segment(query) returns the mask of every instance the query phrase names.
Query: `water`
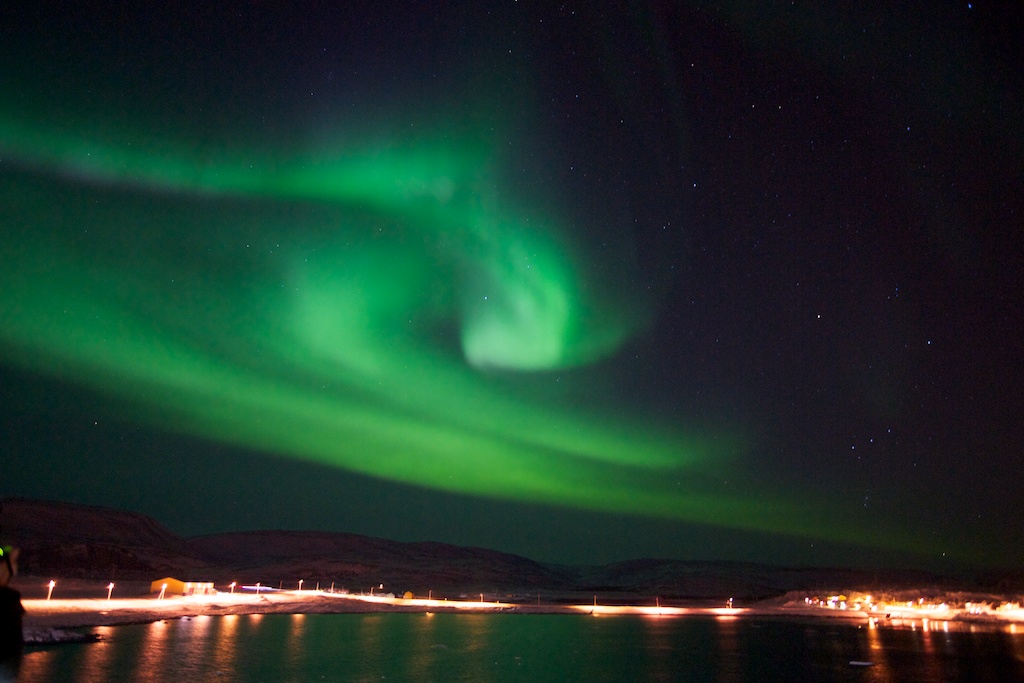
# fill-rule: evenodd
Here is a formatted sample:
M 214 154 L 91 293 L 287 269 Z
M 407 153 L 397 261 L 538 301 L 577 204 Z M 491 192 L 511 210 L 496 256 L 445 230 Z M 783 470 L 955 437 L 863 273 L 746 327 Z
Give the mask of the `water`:
M 20 678 L 21 683 L 127 681 L 151 682 L 214 681 L 684 681 L 923 681 L 1024 681 L 1024 631 L 915 629 L 794 620 L 554 615 L 506 614 L 390 614 L 252 615 L 196 618 L 98 629 L 105 640 L 94 644 L 52 646 L 27 652 Z M 850 661 L 871 661 L 874 666 L 854 666 Z

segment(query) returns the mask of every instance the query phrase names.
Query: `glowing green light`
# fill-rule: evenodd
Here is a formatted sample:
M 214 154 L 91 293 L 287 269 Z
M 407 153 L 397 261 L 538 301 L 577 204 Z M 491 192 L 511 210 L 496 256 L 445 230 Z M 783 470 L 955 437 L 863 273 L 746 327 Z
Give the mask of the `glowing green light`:
M 207 149 L 200 164 L 194 151 L 90 142 L 81 133 L 40 129 L 0 117 L 3 155 L 21 168 L 0 176 L 0 195 L 12 230 L 0 246 L 0 352 L 7 361 L 78 382 L 130 401 L 139 418 L 166 429 L 448 491 L 765 530 L 810 533 L 798 506 L 708 486 L 711 472 L 725 471 L 739 440 L 715 440 L 651 423 L 625 410 L 608 416 L 610 400 L 586 401 L 604 385 L 582 367 L 613 354 L 646 323 L 646 305 L 633 291 L 617 292 L 578 259 L 583 249 L 526 200 L 504 196 L 486 150 L 471 146 L 398 146 L 286 154 Z M 519 372 L 546 372 L 547 384 L 573 397 L 568 403 Z

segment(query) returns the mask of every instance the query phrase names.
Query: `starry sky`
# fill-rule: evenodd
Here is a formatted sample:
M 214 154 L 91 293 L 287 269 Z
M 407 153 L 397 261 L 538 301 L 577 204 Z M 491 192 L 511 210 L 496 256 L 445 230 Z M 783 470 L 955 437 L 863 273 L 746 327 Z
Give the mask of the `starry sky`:
M 774 2 L 554 3 L 503 0 L 483 3 L 209 3 L 0 7 L 0 493 L 112 506 L 150 514 L 181 535 L 252 529 L 318 529 L 491 547 L 550 562 L 595 563 L 643 557 L 766 561 L 785 564 L 1000 568 L 1024 562 L 1019 474 L 1024 458 L 1020 226 L 1024 212 L 1024 74 L 1015 59 L 1022 18 L 995 3 L 926 3 L 915 9 L 813 8 Z

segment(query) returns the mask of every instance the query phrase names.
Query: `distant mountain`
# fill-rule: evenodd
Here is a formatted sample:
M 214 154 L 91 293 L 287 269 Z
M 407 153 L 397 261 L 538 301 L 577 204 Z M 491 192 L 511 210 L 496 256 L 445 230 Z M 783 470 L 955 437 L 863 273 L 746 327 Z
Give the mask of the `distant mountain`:
M 406 543 L 345 533 L 280 531 L 260 531 L 222 534 L 189 539 L 190 546 L 209 560 L 242 576 L 282 575 L 329 579 L 356 592 L 385 583 L 385 590 L 401 589 L 424 593 L 432 588 L 447 590 L 529 590 L 540 588 L 563 590 L 570 587 L 567 575 L 521 556 L 486 549 L 427 542 Z
M 907 570 L 891 571 L 870 571 L 854 569 L 817 567 L 788 567 L 742 562 L 708 561 L 686 561 L 659 559 L 641 559 L 591 568 L 575 573 L 573 583 L 577 590 L 596 593 L 619 592 L 653 595 L 694 600 L 730 597 L 746 600 L 771 598 L 796 590 L 826 592 L 830 589 L 877 586 L 898 587 L 935 584 L 940 578 L 931 573 Z
M 0 521 L 6 543 L 13 542 L 21 548 L 21 574 L 55 574 L 76 578 L 158 578 L 170 572 L 188 572 L 209 564 L 184 541 L 151 518 L 141 514 L 105 508 L 57 502 L 14 498 L 1 501 Z
M 141 514 L 100 507 L 13 498 L 2 501 L 2 522 L 6 542 L 15 542 L 21 549 L 21 573 L 28 575 L 53 575 L 77 578 L 150 580 L 170 575 L 186 580 L 209 580 L 293 584 L 301 577 L 310 588 L 318 581 L 365 592 L 384 583 L 386 591 L 469 591 L 564 590 L 571 587 L 567 576 L 562 571 L 516 555 L 480 548 L 471 548 L 431 542 L 406 543 L 345 533 L 290 531 L 239 532 L 185 539 L 174 534 L 154 520 Z
M 170 575 L 185 580 L 210 580 L 223 584 L 234 581 L 295 586 L 300 578 L 306 587 L 335 585 L 359 593 L 384 584 L 384 592 L 444 593 L 448 595 L 466 593 L 545 595 L 545 600 L 576 599 L 598 593 L 627 600 L 648 596 L 682 600 L 765 599 L 792 591 L 827 592 L 831 590 L 885 587 L 887 591 L 926 586 L 950 587 L 950 579 L 921 571 L 871 571 L 835 568 L 784 567 L 740 562 L 713 562 L 643 559 L 590 567 L 545 565 L 517 555 L 485 549 L 430 542 L 406 543 L 345 533 L 297 531 L 264 531 L 229 533 L 185 539 L 177 536 L 149 517 L 137 513 L 65 503 L 14 498 L 3 500 L 0 517 L 5 539 L 22 547 L 22 574 L 106 580 L 123 579 L 151 580 Z

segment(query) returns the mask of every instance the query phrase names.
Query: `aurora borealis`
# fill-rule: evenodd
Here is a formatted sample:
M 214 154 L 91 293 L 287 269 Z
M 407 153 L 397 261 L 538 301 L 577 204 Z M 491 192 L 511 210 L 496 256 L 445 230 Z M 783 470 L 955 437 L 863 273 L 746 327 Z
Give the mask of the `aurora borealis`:
M 50 244 L 22 244 L 28 253 L 10 256 L 3 289 L 10 295 L 5 340 L 17 361 L 44 371 L 56 364 L 77 381 L 127 396 L 157 425 L 288 456 L 303 457 L 370 474 L 466 492 L 625 509 L 637 504 L 665 505 L 615 480 L 693 464 L 702 447 L 682 441 L 641 435 L 511 398 L 485 370 L 550 371 L 591 361 L 615 350 L 633 323 L 629 311 L 602 312 L 605 301 L 583 302 L 568 255 L 504 217 L 468 208 L 480 199 L 474 195 L 459 203 L 402 189 L 414 182 L 388 173 L 406 170 L 400 162 L 386 161 L 384 169 L 362 167 L 380 186 L 360 187 L 355 172 L 338 172 L 338 190 L 315 197 L 307 213 L 324 213 L 318 225 L 294 224 L 294 199 L 267 191 L 222 205 L 220 194 L 236 189 L 168 187 L 169 195 L 133 201 L 130 213 L 120 208 L 121 187 L 90 188 L 90 196 L 116 195 L 70 220 L 94 227 L 81 250 Z M 194 231 L 222 245 L 218 254 L 197 259 L 190 242 Z M 156 218 L 149 230 L 123 243 L 139 212 Z M 184 217 L 172 205 L 187 201 L 197 218 Z M 427 186 L 455 183 L 445 176 L 420 180 Z M 280 185 L 305 187 L 286 178 Z M 30 206 L 46 203 L 41 194 Z
M 187 533 L 238 528 L 223 510 L 248 510 L 242 524 L 266 528 L 302 524 L 277 500 L 260 514 L 261 500 L 280 494 L 318 516 L 317 527 L 476 544 L 582 562 L 589 552 L 699 555 L 703 537 L 735 536 L 710 550 L 719 556 L 842 561 L 844 551 L 999 564 L 1004 558 L 978 551 L 1010 533 L 994 520 L 1010 499 L 1003 480 L 1016 464 L 1003 391 L 988 390 L 1009 350 L 1001 338 L 1006 255 L 999 238 L 977 237 L 976 214 L 996 226 L 1014 211 L 977 188 L 986 170 L 966 150 L 978 135 L 1020 142 L 926 79 L 916 97 L 944 102 L 950 125 L 916 102 L 877 106 L 896 86 L 872 92 L 856 70 L 812 59 L 810 45 L 785 72 L 786 43 L 808 33 L 795 18 L 764 34 L 743 2 L 717 18 L 696 5 L 676 11 L 505 7 L 458 12 L 418 9 L 384 21 L 384 10 L 301 8 L 271 11 L 240 3 L 195 14 L 186 7 L 53 17 L 44 10 L 6 10 L 0 98 L 0 362 L 5 370 L 5 469 L 0 495 L 54 496 L 139 509 Z M 156 462 L 156 453 L 190 463 L 179 481 L 168 482 L 132 463 Z M 273 491 L 218 458 L 275 473 Z M 992 463 L 990 476 L 970 469 L 964 447 Z M 113 464 L 122 480 L 73 476 Z M 587 548 L 550 549 L 579 534 L 592 539 Z M 996 76 L 977 85 L 981 98 L 1006 85 Z M 890 28 L 892 40 L 918 37 L 917 29 Z M 994 499 L 951 482 L 979 482 Z M 439 511 L 454 508 L 478 519 L 461 521 Z M 948 136 L 963 121 L 973 133 Z

